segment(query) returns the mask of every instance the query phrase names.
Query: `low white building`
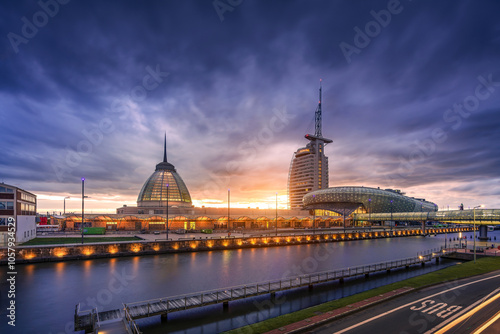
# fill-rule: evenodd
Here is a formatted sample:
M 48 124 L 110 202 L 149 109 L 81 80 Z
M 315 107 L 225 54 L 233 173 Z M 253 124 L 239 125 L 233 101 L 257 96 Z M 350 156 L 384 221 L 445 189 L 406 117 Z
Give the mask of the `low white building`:
M 36 208 L 37 200 L 36 195 L 14 186 L 0 183 L 0 247 L 4 247 L 8 245 L 9 229 L 12 231 L 12 226 L 15 226 L 15 232 L 16 246 L 36 237 Z

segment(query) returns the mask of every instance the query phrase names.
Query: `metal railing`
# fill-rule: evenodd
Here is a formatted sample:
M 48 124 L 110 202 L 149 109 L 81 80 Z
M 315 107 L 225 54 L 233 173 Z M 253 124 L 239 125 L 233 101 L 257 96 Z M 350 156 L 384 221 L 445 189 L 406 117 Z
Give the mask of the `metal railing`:
M 124 311 L 125 317 L 124 317 L 126 324 L 133 334 L 142 334 L 137 325 L 130 315 L 130 314 L 127 307 L 125 305 L 124 307 Z
M 74 320 L 75 326 L 75 330 L 85 330 L 89 328 L 93 331 L 100 326 L 100 322 L 97 307 L 87 310 L 80 310 L 80 303 L 78 303 L 75 310 Z
M 224 302 L 286 290 L 319 283 L 356 276 L 364 275 L 376 272 L 419 264 L 430 261 L 434 258 L 444 255 L 448 251 L 437 249 L 433 249 L 420 253 L 415 257 L 340 269 L 290 277 L 285 279 L 274 280 L 205 291 L 148 300 L 124 304 L 126 309 L 129 313 L 131 319 L 135 319 L 165 313 Z

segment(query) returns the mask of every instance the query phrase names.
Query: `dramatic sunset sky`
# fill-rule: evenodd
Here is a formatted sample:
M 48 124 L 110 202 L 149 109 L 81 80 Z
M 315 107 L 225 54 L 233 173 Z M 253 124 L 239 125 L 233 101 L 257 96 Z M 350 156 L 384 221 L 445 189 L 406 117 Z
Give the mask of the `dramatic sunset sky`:
M 232 206 L 274 207 L 275 193 L 279 194 L 280 207 L 287 206 L 286 189 L 289 165 L 294 151 L 306 144 L 305 133 L 314 133 L 314 112 L 317 106 L 319 79 L 323 79 L 323 135 L 334 140 L 325 149 L 329 158 L 330 186 L 357 185 L 401 189 L 411 196 L 423 197 L 438 204 L 441 209 L 455 209 L 462 201 L 466 208 L 480 204 L 500 209 L 500 3 L 496 1 L 252 1 L 248 0 L 150 1 L 2 1 L 0 5 L 2 41 L 0 52 L 0 180 L 37 194 L 39 212 L 62 210 L 64 196 L 68 212 L 81 210 L 81 177 L 86 177 L 87 211 L 112 212 L 123 204 L 134 205 L 141 187 L 162 157 L 163 135 L 167 133 L 168 159 L 183 178 L 196 205 L 226 205 L 228 187 L 231 191 Z

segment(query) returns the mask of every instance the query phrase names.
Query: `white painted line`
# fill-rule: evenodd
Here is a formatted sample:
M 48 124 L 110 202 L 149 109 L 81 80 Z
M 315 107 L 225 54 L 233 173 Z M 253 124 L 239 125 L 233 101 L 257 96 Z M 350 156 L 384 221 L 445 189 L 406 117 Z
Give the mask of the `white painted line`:
M 481 327 L 472 334 L 479 334 L 481 333 L 495 322 L 499 319 L 500 319 L 500 312 L 498 312 L 494 317 L 487 322 Z
M 466 308 L 454 315 L 450 318 L 442 322 L 430 330 L 424 333 L 425 334 L 435 333 L 437 330 L 445 326 L 452 321 L 459 317 L 466 312 L 467 312 L 474 307 L 479 304 L 486 300 L 491 296 L 499 291 L 500 291 L 500 287 L 486 296 L 472 304 L 468 307 Z M 447 329 L 452 328 L 447 326 Z M 440 331 L 440 333 L 445 333 L 442 331 Z
M 484 302 L 467 313 L 446 326 L 440 330 L 435 333 L 438 334 L 442 334 L 446 332 L 461 322 L 469 318 L 474 314 L 495 300 L 499 298 L 500 298 L 500 294 L 497 294 L 496 296 Z M 486 298 L 481 299 L 484 301 L 485 299 Z
M 444 291 L 439 292 L 434 294 L 409 303 L 405 304 L 394 309 L 383 313 L 371 318 L 351 326 L 340 331 L 336 332 L 336 334 L 341 334 L 363 325 L 372 321 L 375 320 L 404 308 L 419 302 L 433 297 L 453 290 L 470 285 L 474 284 L 491 279 L 500 277 L 500 273 L 499 275 L 497 275 L 470 282 Z

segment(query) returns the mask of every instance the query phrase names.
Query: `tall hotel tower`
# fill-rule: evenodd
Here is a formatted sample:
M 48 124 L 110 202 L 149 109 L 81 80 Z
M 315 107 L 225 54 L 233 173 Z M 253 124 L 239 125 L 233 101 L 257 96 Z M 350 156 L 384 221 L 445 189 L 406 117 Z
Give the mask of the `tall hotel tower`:
M 328 188 L 329 184 L 328 163 L 328 158 L 324 153 L 324 147 L 333 140 L 322 137 L 322 117 L 321 100 L 322 94 L 321 81 L 320 79 L 319 98 L 319 102 L 315 114 L 315 135 L 308 134 L 304 137 L 310 141 L 306 146 L 297 150 L 294 154 L 290 165 L 288 183 L 288 193 L 290 209 L 300 209 L 303 205 L 302 198 L 308 193 L 320 189 Z

